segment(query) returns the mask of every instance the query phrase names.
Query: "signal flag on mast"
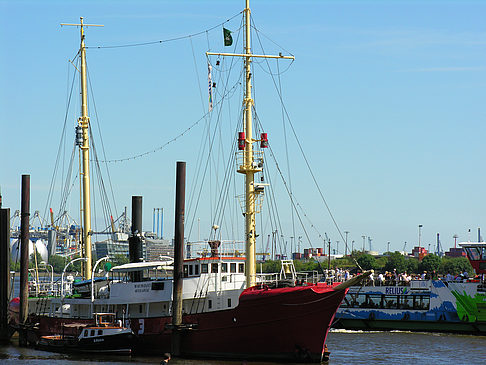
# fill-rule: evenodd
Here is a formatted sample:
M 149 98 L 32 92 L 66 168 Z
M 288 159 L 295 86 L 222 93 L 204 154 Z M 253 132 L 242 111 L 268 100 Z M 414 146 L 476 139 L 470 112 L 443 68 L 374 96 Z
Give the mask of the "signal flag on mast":
M 224 46 L 231 46 L 233 42 L 233 40 L 231 34 L 232 32 L 229 30 L 225 28 L 223 28 L 224 42 Z
M 212 67 L 210 63 L 208 63 L 208 84 L 209 102 L 209 112 L 211 112 L 213 108 L 212 88 L 212 82 L 211 75 Z

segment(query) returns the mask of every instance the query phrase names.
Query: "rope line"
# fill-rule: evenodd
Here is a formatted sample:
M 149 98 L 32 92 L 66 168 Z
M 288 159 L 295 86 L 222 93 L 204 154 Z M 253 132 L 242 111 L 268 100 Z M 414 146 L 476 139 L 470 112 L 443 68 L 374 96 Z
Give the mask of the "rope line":
M 131 47 L 144 46 L 158 44 L 166 43 L 185 39 L 201 35 L 220 27 L 243 13 L 243 11 L 239 12 L 225 21 L 205 30 L 195 33 L 187 35 L 171 38 L 163 40 L 151 41 L 120 45 L 98 46 L 86 47 L 86 49 L 103 49 L 122 48 Z
M 140 154 L 121 159 L 103 160 L 99 160 L 99 162 L 106 163 L 114 163 L 123 162 L 140 158 L 159 151 L 166 147 L 170 144 L 174 142 L 186 134 L 197 125 L 202 121 L 206 119 L 211 112 L 204 113 L 204 115 L 178 135 L 168 141 L 164 144 L 158 147 Z M 233 89 L 240 85 L 237 83 L 229 90 L 228 90 L 227 94 L 232 93 Z M 216 105 L 220 104 L 221 101 L 214 104 Z

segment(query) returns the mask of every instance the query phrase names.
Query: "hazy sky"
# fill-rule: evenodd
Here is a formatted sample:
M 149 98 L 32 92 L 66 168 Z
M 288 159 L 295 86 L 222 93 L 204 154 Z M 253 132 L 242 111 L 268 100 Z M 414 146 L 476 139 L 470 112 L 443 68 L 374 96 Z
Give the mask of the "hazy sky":
M 252 17 L 260 37 L 253 36 L 254 53 L 261 52 L 260 41 L 266 53 L 295 54 L 295 62 L 272 63 L 272 73 L 279 73 L 286 110 L 322 192 L 341 231 L 349 231 L 349 243 L 361 248 L 363 235 L 371 237 L 373 250 L 384 251 L 389 240 L 391 250 L 411 249 L 418 241 L 418 224 L 422 224 L 422 244 L 434 246 L 439 232 L 444 249 L 454 245 L 453 234 L 459 235 L 458 241 L 476 240 L 478 226 L 486 229 L 484 143 L 486 132 L 485 92 L 486 88 L 486 1 L 252 1 Z M 244 1 L 0 1 L 0 151 L 1 155 L 0 182 L 4 208 L 20 209 L 20 174 L 31 174 L 31 211 L 44 213 L 66 114 L 65 156 L 71 153 L 80 101 L 76 90 L 68 114 L 65 110 L 75 67 L 67 61 L 74 58 L 79 46 L 79 29 L 59 26 L 60 22 L 77 23 L 82 15 L 87 23 L 104 24 L 103 28 L 87 29 L 88 67 L 94 98 L 89 102 L 93 129 L 102 131 L 104 151 L 108 160 L 128 158 L 161 147 L 198 121 L 207 110 L 207 74 L 206 51 L 242 51 L 223 46 L 221 23 L 231 18 L 224 26 L 233 31 L 234 43 L 241 46 L 240 24 Z M 144 229 L 152 230 L 152 208 L 164 207 L 164 236 L 172 236 L 176 160 L 187 160 L 188 188 L 193 185 L 201 136 L 206 133 L 202 121 L 181 137 L 158 151 L 134 160 L 108 164 L 116 209 L 112 214 L 117 217 L 135 194 L 144 196 Z M 320 232 L 342 242 L 313 183 L 288 125 L 284 127 L 282 109 L 274 91 L 274 83 L 264 62 L 254 62 L 255 96 L 258 114 L 282 167 L 290 170 L 294 194 Z M 190 38 L 141 47 L 95 48 L 171 39 L 203 32 Z M 235 101 L 226 122 L 236 124 L 241 101 Z M 73 217 L 79 217 L 76 192 L 67 206 Z M 212 223 L 208 218 L 195 214 L 206 232 Z M 288 159 L 284 145 L 276 141 L 286 134 L 288 139 Z M 216 73 L 219 93 L 226 72 Z M 68 160 L 60 160 L 59 174 L 66 172 Z M 281 223 L 287 227 L 290 221 L 282 209 Z M 305 236 L 298 228 L 296 233 L 286 232 L 285 236 Z M 312 245 L 323 245 L 317 238 Z

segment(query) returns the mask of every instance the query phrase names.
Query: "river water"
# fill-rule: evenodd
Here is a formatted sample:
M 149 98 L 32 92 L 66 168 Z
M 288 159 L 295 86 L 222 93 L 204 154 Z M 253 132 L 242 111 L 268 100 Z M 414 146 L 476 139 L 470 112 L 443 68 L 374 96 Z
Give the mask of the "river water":
M 429 365 L 438 364 L 457 364 L 486 364 L 486 336 L 475 336 L 440 334 L 399 332 L 376 332 L 332 330 L 328 337 L 327 344 L 331 353 L 330 364 L 425 364 Z M 84 355 L 67 355 L 35 350 L 28 348 L 20 348 L 13 345 L 0 345 L 0 363 L 22 364 L 26 363 L 33 364 L 98 364 L 160 364 L 161 357 L 95 357 Z M 238 364 L 245 364 L 241 361 L 218 361 L 171 359 L 170 364 L 179 365 L 190 365 L 203 364 L 207 365 Z M 253 365 L 270 365 L 273 363 L 249 363 Z
M 486 336 L 474 336 L 432 333 L 416 333 L 400 331 L 384 332 L 351 331 L 345 330 L 331 330 L 327 339 L 328 348 L 331 352 L 329 364 L 333 365 L 344 364 L 424 364 L 431 365 L 486 364 Z M 161 357 L 111 357 L 97 355 L 96 359 L 88 355 L 70 355 L 53 353 L 14 346 L 16 340 L 12 340 L 13 345 L 0 345 L 0 364 L 21 363 L 52 365 L 57 364 L 123 364 L 160 364 Z M 242 361 L 219 361 L 172 359 L 169 364 L 182 365 L 193 365 L 202 364 L 207 365 L 242 364 Z M 18 296 L 19 286 L 18 277 L 14 285 L 14 293 Z M 249 363 L 253 365 L 274 365 L 274 363 Z

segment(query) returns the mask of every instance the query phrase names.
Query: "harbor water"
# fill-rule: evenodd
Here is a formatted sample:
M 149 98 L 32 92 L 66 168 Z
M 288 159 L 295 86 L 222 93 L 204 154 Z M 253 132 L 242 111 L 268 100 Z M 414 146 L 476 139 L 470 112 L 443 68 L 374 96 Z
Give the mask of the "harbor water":
M 405 331 L 380 332 L 337 330 L 332 329 L 328 336 L 327 344 L 331 354 L 329 364 L 335 365 L 340 364 L 439 364 L 443 365 L 450 364 L 486 364 L 486 336 L 476 336 L 449 334 L 403 332 Z M 15 338 L 10 345 L 0 345 L 0 364 L 9 363 L 50 364 L 87 364 L 91 363 L 122 364 L 160 364 L 161 357 L 140 357 L 136 356 L 126 357 L 99 356 L 60 354 L 15 346 Z M 220 361 L 171 359 L 170 363 L 177 365 L 191 365 L 202 364 L 207 365 L 242 364 L 242 361 Z M 14 282 L 14 294 L 18 296 L 19 288 L 19 281 L 17 276 Z M 271 363 L 248 363 L 254 365 L 273 364 Z
M 486 337 L 461 335 L 424 333 L 415 333 L 395 331 L 389 332 L 375 332 L 336 330 L 332 330 L 328 337 L 327 345 L 331 353 L 329 364 L 335 365 L 340 364 L 440 364 L 455 364 L 486 364 Z M 0 363 L 23 364 L 91 364 L 160 364 L 161 357 L 116 357 L 60 354 L 27 348 L 20 348 L 13 345 L 0 345 Z M 169 364 L 180 365 L 193 365 L 200 364 L 211 365 L 234 364 L 246 364 L 241 361 L 219 361 L 172 359 Z M 273 363 L 248 363 L 255 365 L 268 365 Z

